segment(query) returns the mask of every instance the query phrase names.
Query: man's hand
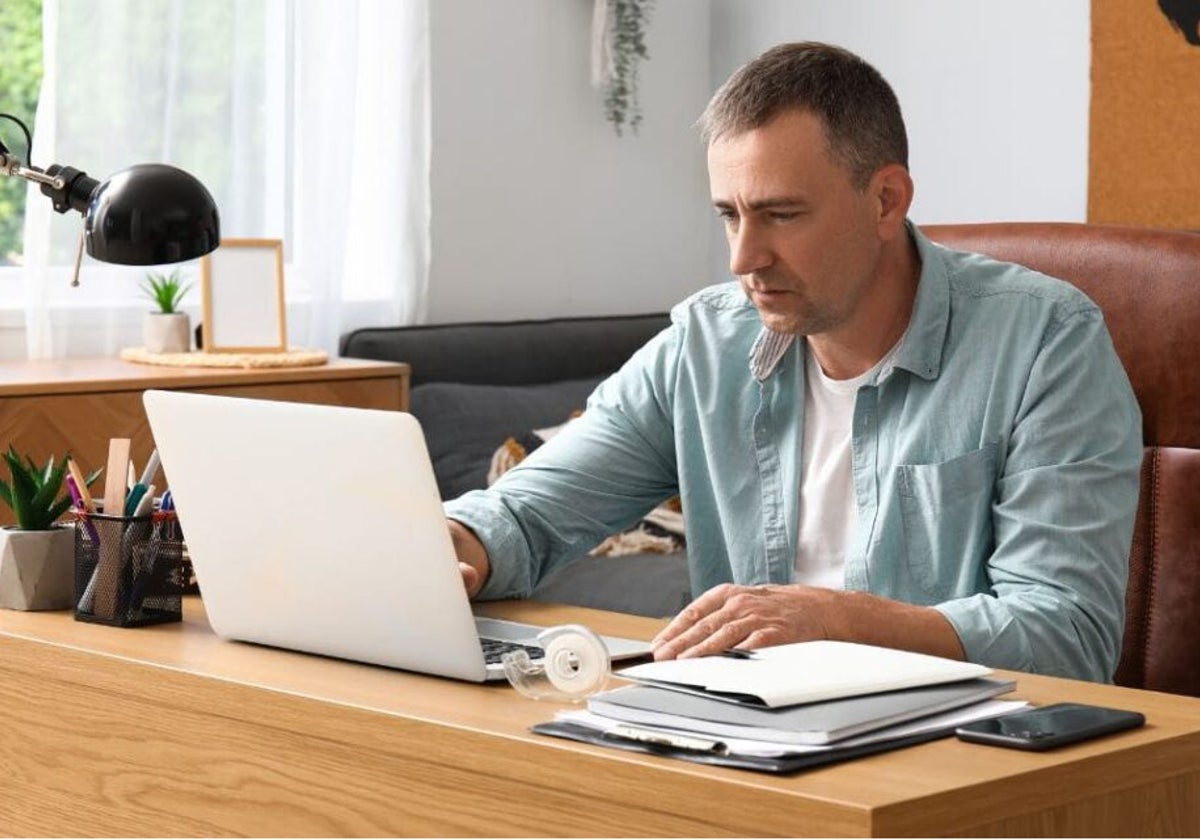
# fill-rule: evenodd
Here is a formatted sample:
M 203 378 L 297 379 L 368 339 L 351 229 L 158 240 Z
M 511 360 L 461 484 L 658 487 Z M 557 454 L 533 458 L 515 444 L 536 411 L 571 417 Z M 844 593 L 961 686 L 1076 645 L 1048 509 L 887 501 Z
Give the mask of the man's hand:
M 490 561 L 486 549 L 475 533 L 458 521 L 449 519 L 447 521 L 465 588 L 469 597 L 474 598 L 482 588 L 490 573 Z
M 733 646 L 749 649 L 801 641 L 825 639 L 858 642 L 927 653 L 957 659 L 965 658 L 957 633 L 941 613 L 929 607 L 919 607 L 859 592 L 833 590 L 797 585 L 742 586 L 724 583 L 707 591 L 689 605 L 652 641 L 655 659 L 684 658 L 718 653 Z

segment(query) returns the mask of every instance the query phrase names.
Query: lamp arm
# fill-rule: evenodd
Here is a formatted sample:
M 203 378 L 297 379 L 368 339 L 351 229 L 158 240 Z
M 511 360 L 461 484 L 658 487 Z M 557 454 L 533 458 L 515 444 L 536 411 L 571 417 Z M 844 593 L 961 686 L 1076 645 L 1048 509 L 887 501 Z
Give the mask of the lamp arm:
M 88 176 L 83 172 L 72 167 L 65 167 L 53 164 L 44 171 L 33 167 L 22 165 L 19 159 L 5 149 L 0 149 L 0 174 L 12 177 L 17 177 L 39 184 L 42 193 L 51 198 L 55 210 L 60 213 L 64 213 L 71 209 L 83 213 L 86 209 L 92 194 L 100 182 Z

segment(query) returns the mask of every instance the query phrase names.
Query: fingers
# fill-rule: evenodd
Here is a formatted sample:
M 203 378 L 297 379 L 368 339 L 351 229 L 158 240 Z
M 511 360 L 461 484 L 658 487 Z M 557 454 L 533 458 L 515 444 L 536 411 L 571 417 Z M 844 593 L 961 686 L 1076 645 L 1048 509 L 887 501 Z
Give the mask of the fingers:
M 719 610 L 737 587 L 730 584 L 722 584 L 705 592 L 686 607 L 661 631 L 652 639 L 651 644 L 654 648 L 667 643 L 684 633 L 711 614 Z
M 733 647 L 749 648 L 754 646 L 752 641 L 756 634 L 756 620 L 751 617 L 735 618 L 724 611 L 718 611 L 673 639 L 654 648 L 654 656 L 656 660 L 714 655 Z
M 472 566 L 463 562 L 459 562 L 458 566 L 463 579 L 464 587 L 466 590 L 469 598 L 473 598 L 478 592 L 482 585 L 481 577 L 478 571 Z

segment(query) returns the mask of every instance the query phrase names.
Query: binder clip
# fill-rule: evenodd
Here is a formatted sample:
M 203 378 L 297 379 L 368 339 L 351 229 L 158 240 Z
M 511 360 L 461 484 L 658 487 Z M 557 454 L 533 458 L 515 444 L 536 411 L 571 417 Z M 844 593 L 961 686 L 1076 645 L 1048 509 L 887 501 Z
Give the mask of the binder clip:
M 533 661 L 525 650 L 517 650 L 503 654 L 501 661 L 508 681 L 521 694 L 532 699 L 574 702 L 581 702 L 606 686 L 610 673 L 610 657 L 604 642 L 593 631 L 582 625 L 572 624 L 548 628 L 535 637 L 545 652 L 543 660 Z

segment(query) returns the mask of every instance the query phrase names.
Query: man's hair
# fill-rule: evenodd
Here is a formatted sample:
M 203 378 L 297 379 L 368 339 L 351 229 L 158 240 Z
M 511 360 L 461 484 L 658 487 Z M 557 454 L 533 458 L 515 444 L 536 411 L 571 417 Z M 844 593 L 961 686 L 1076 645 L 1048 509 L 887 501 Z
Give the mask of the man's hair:
M 863 190 L 876 170 L 885 165 L 897 162 L 907 167 L 907 137 L 900 106 L 892 88 L 876 69 L 848 50 L 817 42 L 798 42 L 775 46 L 736 71 L 712 98 L 698 122 L 706 146 L 726 136 L 739 134 L 764 125 L 786 110 L 810 111 L 822 121 L 832 157 L 848 170 L 856 187 Z

